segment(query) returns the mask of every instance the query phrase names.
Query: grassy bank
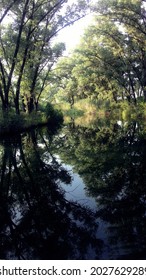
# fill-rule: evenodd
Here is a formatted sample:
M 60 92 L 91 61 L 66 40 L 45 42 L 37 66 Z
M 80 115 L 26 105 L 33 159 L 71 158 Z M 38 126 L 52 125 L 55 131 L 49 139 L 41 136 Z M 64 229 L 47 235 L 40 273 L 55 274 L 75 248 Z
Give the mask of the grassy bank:
M 56 126 L 60 125 L 63 121 L 63 115 L 57 110 L 55 110 L 51 104 L 47 104 L 47 105 L 43 112 L 32 112 L 31 114 L 21 113 L 20 115 L 16 115 L 12 110 L 10 113 L 10 111 L 6 113 L 0 112 L 0 135 L 3 136 L 3 135 L 19 133 L 25 131 L 30 130 L 30 129 L 46 125 L 55 126 Z
M 138 102 L 136 107 L 133 103 L 129 104 L 127 101 L 121 102 L 116 103 L 112 101 L 105 102 L 97 100 L 99 101 L 93 103 L 93 102 L 87 99 L 83 99 L 85 100 L 80 100 L 76 102 L 72 108 L 70 108 L 70 104 L 68 103 L 63 103 L 55 105 L 56 107 L 57 108 L 61 110 L 64 116 L 65 122 L 69 122 L 74 119 L 78 123 L 82 122 L 86 122 L 88 123 L 95 120 L 102 119 L 110 118 L 114 120 L 129 121 L 140 119 L 145 120 L 146 118 L 146 103 L 142 102 Z

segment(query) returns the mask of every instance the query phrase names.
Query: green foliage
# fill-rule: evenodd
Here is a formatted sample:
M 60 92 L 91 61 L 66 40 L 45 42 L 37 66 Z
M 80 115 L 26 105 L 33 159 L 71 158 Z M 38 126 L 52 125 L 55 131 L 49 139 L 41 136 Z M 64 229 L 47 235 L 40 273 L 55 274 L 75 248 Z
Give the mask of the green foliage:
M 74 118 L 82 116 L 84 113 L 83 111 L 79 109 L 74 108 L 69 110 L 66 112 L 67 117 L 68 116 Z
M 8 133 L 12 134 L 16 132 L 19 132 L 22 128 L 23 127 L 24 127 L 25 120 L 24 120 L 23 116 L 17 116 L 13 113 L 15 112 L 11 112 L 7 113 L 1 113 L 0 116 L 0 135 L 6 134 Z
M 100 0 L 94 7 L 95 18 L 91 26 L 87 28 L 79 45 L 74 51 L 71 56 L 60 61 L 56 68 L 55 74 L 57 78 L 56 83 L 59 85 L 55 87 L 57 94 L 55 95 L 56 101 L 69 102 L 71 105 L 75 103 L 80 99 L 90 99 L 97 103 L 100 109 L 108 110 L 112 107 L 114 102 L 119 103 L 126 100 L 130 103 L 136 104 L 139 98 L 143 97 L 146 101 L 146 34 L 145 29 L 146 13 L 145 6 L 142 1 L 122 0 Z
M 57 124 L 57 123 L 59 124 L 63 122 L 63 115 L 61 111 L 56 109 L 54 109 L 53 105 L 49 103 L 46 106 L 45 111 L 45 115 L 47 119 L 47 122 L 50 124 Z
M 75 115 L 74 109 L 79 100 L 85 99 L 93 101 L 101 111 L 109 111 L 114 107 L 113 103 L 119 103 L 126 100 L 130 103 L 136 105 L 140 97 L 146 100 L 146 34 L 145 29 L 146 13 L 146 9 L 143 1 L 121 0 L 99 0 L 93 8 L 95 16 L 93 23 L 87 28 L 81 41 L 78 46 L 69 57 L 64 57 L 57 62 L 65 49 L 64 43 L 53 44 L 52 39 L 61 29 L 83 16 L 88 8 L 88 1 L 79 1 L 75 4 L 68 6 L 65 0 L 57 2 L 56 0 L 47 2 L 43 0 L 39 0 L 35 2 L 31 0 L 27 0 L 23 3 L 19 3 L 10 5 L 10 11 L 14 16 L 8 25 L 4 26 L 2 15 L 1 22 L 0 52 L 1 56 L 0 65 L 0 76 L 1 80 L 0 89 L 0 93 L 2 108 L 8 110 L 10 105 L 19 113 L 21 109 L 29 113 L 38 108 L 39 102 L 44 100 L 56 103 L 69 103 L 71 110 L 69 114 Z M 6 0 L 2 13 L 7 17 L 7 12 L 8 4 Z M 123 117 L 128 116 L 128 110 L 123 109 Z M 54 112 L 50 109 L 50 115 Z
M 26 114 L 16 115 L 14 111 L 8 112 L 7 113 L 3 112 L 0 113 L 0 136 L 8 134 L 13 135 L 22 131 L 31 129 L 31 128 L 39 126 L 48 125 L 50 124 L 56 126 L 62 124 L 63 120 L 63 116 L 61 112 L 58 110 L 54 109 L 52 105 L 48 103 L 45 109 L 45 112 L 32 112 L 32 113 L 28 115 Z
M 8 1 L 3 1 L 1 14 L 0 17 L 0 69 L 0 96 L 3 110 L 7 110 L 11 107 L 14 107 L 18 115 L 22 110 L 30 113 L 38 108 L 38 104 L 41 96 L 48 93 L 48 87 L 51 81 L 50 72 L 54 65 L 65 49 L 64 43 L 53 43 L 53 38 L 57 35 L 60 30 L 73 23 L 85 15 L 88 9 L 88 0 L 79 1 L 75 4 L 68 5 L 66 0 L 53 0 L 49 1 L 41 0 L 36 1 L 30 0 L 23 1 L 10 1 L 13 3 L 8 3 Z

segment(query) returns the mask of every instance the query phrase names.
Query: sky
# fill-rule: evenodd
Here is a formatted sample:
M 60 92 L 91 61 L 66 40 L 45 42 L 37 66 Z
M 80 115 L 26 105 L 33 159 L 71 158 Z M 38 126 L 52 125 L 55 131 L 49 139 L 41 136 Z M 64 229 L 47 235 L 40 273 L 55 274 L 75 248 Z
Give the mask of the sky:
M 66 54 L 70 53 L 80 41 L 81 37 L 84 33 L 85 28 L 92 22 L 93 14 L 92 16 L 91 14 L 83 18 L 76 22 L 72 25 L 69 27 L 65 28 L 61 31 L 59 33 L 56 40 L 58 42 L 64 42 L 66 45 Z M 71 3 L 78 1 L 76 0 L 69 0 L 68 3 L 69 4 L 73 4 Z M 92 0 L 92 3 L 95 3 L 99 0 Z M 143 4 L 146 9 L 146 3 L 143 3 Z
M 79 20 L 72 25 L 68 27 L 67 27 L 60 31 L 55 39 L 55 42 L 64 42 L 66 46 L 66 54 L 70 53 L 80 41 L 81 37 L 84 33 L 85 28 L 89 25 L 92 19 L 92 15 L 90 14 Z M 68 0 L 68 3 L 66 4 L 71 4 L 77 2 L 77 0 Z M 6 17 L 3 22 L 6 23 L 10 21 L 12 19 L 7 17 Z M 98 0 L 92 0 L 93 2 Z
M 57 37 L 57 41 L 62 42 L 64 42 L 66 45 L 66 51 L 67 53 L 71 51 L 71 50 L 75 48 L 75 47 L 79 42 L 81 37 L 84 33 L 85 28 L 90 24 L 92 17 L 92 15 L 90 14 L 79 20 L 72 25 L 63 29 L 64 30 L 60 31 Z M 69 5 L 74 4 L 78 2 L 78 0 L 68 0 L 67 5 Z M 96 0 L 90 0 L 90 2 L 94 3 L 98 1 Z
M 55 41 L 60 42 L 64 42 L 66 46 L 66 53 L 70 53 L 75 47 L 78 43 L 79 44 L 81 38 L 84 33 L 84 31 L 91 22 L 92 20 L 92 15 L 89 15 L 79 20 L 72 25 L 63 29 L 64 30 L 60 31 Z

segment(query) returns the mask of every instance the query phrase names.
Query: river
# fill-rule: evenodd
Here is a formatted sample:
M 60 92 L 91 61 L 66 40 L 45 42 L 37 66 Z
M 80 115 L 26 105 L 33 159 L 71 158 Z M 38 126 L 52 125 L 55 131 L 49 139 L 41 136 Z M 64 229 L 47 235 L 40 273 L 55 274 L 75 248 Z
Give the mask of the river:
M 50 260 L 93 259 L 146 259 L 146 253 L 146 128 L 146 124 L 142 122 L 125 122 L 106 119 L 86 125 L 84 123 L 80 125 L 72 122 L 55 131 L 47 127 L 34 130 L 10 137 L 1 138 L 0 143 L 0 249 L 0 259 L 46 259 Z

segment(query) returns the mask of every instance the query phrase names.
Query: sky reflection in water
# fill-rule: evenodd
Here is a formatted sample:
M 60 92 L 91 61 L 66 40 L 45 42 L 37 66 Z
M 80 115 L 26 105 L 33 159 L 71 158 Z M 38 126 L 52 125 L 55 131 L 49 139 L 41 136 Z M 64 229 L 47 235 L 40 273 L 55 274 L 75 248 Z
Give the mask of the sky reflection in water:
M 5 259 L 145 259 L 146 255 L 146 166 L 145 158 L 146 146 L 146 132 L 144 124 L 134 123 L 126 124 L 111 122 L 108 126 L 104 123 L 97 123 L 91 127 L 82 127 L 73 123 L 63 128 L 54 134 L 46 128 L 32 131 L 28 134 L 19 135 L 10 139 L 1 139 L 0 152 L 1 165 L 0 224 L 0 241 L 1 245 L 0 258 Z

